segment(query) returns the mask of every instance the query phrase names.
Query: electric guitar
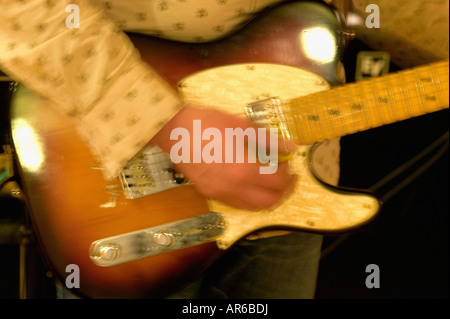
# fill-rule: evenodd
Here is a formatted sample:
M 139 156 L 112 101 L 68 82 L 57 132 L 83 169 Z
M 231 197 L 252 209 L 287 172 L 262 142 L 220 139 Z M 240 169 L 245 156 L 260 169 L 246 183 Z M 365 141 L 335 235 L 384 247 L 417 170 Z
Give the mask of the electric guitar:
M 97 298 L 119 298 L 160 297 L 197 275 L 232 245 L 252 233 L 266 229 L 297 230 L 324 233 L 352 230 L 371 221 L 380 209 L 379 200 L 368 192 L 339 189 L 317 180 L 310 162 L 316 151 L 316 143 L 435 111 L 448 108 L 448 61 L 405 71 L 374 79 L 337 87 L 336 69 L 343 46 L 339 22 L 331 9 L 316 3 L 295 3 L 276 8 L 255 20 L 238 33 L 222 40 L 207 44 L 182 44 L 141 36 L 130 37 L 143 56 L 187 101 L 206 106 L 213 105 L 223 111 L 250 117 L 259 124 L 276 127 L 300 146 L 290 160 L 291 170 L 300 175 L 294 193 L 276 208 L 255 212 L 236 209 L 200 196 L 189 182 L 177 176 L 165 154 L 152 147 L 145 149 L 126 166 L 118 180 L 110 183 L 105 181 L 91 154 L 69 119 L 47 107 L 43 100 L 20 86 L 14 94 L 11 107 L 12 134 L 22 181 L 29 205 L 30 217 L 37 237 L 48 261 L 63 283 L 67 275 L 66 266 L 76 264 L 80 271 L 80 287 L 73 290 L 83 296 Z M 317 43 L 324 45 L 317 50 Z

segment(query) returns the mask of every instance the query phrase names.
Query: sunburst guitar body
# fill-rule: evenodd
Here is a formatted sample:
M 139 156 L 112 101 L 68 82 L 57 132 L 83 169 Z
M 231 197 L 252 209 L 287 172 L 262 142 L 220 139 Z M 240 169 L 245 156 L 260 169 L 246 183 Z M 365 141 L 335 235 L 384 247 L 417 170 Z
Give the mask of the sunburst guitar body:
M 29 205 L 30 219 L 47 261 L 64 283 L 68 264 L 78 266 L 80 273 L 80 287 L 73 290 L 81 296 L 95 298 L 136 298 L 161 297 L 173 291 L 200 273 L 234 244 L 251 234 L 265 230 L 296 230 L 323 233 L 348 231 L 370 222 L 380 209 L 380 202 L 372 194 L 339 189 L 317 179 L 311 164 L 319 142 L 448 107 L 448 62 L 389 76 L 368 84 L 353 84 L 330 89 L 338 84 L 336 73 L 342 48 L 339 23 L 331 9 L 316 3 L 294 3 L 277 8 L 258 18 L 238 33 L 222 40 L 207 44 L 182 44 L 141 36 L 132 36 L 133 41 L 145 59 L 172 85 L 177 88 L 186 101 L 205 106 L 212 106 L 232 114 L 246 116 L 246 107 L 260 100 L 265 102 L 253 105 L 276 118 L 300 147 L 290 159 L 290 169 L 299 176 L 295 191 L 276 208 L 257 212 L 234 209 L 221 203 L 203 198 L 191 184 L 172 180 L 159 191 L 152 190 L 151 183 L 138 186 L 132 170 L 152 165 L 149 160 L 163 154 L 141 154 L 128 165 L 120 179 L 110 182 L 105 180 L 87 146 L 79 136 L 72 122 L 34 94 L 19 86 L 14 94 L 11 107 L 12 130 L 18 165 Z M 307 39 L 314 34 L 323 36 L 325 54 L 315 54 Z M 418 93 L 412 80 L 422 83 L 423 92 Z M 169 163 L 160 170 L 171 174 Z

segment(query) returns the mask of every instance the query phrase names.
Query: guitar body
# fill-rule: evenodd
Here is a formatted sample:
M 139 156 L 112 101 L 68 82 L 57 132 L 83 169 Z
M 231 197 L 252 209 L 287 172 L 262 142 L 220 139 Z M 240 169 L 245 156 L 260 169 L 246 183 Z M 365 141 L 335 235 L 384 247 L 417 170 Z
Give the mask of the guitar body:
M 14 94 L 11 111 L 13 136 L 23 185 L 28 199 L 31 221 L 45 256 L 63 283 L 70 273 L 66 266 L 76 264 L 80 271 L 80 287 L 73 291 L 85 297 L 100 298 L 140 298 L 164 296 L 198 274 L 232 245 L 250 233 L 263 229 L 297 229 L 316 232 L 329 232 L 347 230 L 368 222 L 378 212 L 379 202 L 369 195 L 350 193 L 334 189 L 316 180 L 310 169 L 311 146 L 302 146 L 292 160 L 292 168 L 300 177 L 295 193 L 276 209 L 257 213 L 232 209 L 214 201 L 208 202 L 198 194 L 193 186 L 189 185 L 131 200 L 124 197 L 119 181 L 109 183 L 105 181 L 86 145 L 79 137 L 73 124 L 69 119 L 58 113 L 44 101 L 20 87 Z M 174 87 L 178 86 L 185 99 L 201 105 L 215 105 L 225 112 L 242 113 L 241 107 L 255 100 L 273 95 L 288 98 L 328 89 L 329 83 L 336 84 L 336 69 L 341 48 L 338 23 L 332 11 L 322 5 L 298 3 L 280 7 L 255 21 L 238 34 L 215 43 L 194 45 L 169 42 L 139 36 L 131 37 L 144 58 L 162 74 Z M 217 240 L 109 267 L 101 267 L 93 263 L 90 257 L 90 247 L 96 240 L 205 214 L 212 211 L 222 214 L 226 229 Z M 314 27 L 325 28 L 335 41 L 333 60 L 325 61 L 313 60 L 305 56 L 301 35 Z

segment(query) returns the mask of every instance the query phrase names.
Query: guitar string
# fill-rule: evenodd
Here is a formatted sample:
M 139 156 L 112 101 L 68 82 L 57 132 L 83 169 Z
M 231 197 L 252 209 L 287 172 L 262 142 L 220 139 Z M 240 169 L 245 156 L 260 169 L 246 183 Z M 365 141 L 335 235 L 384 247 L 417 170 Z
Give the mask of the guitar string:
M 392 109 L 387 102 L 382 104 L 376 99 L 385 99 L 372 90 L 365 94 L 365 100 L 371 102 L 364 104 L 366 111 L 359 110 L 353 111 L 348 109 L 344 112 L 339 112 L 341 117 L 325 114 L 323 108 L 321 108 L 321 116 L 317 117 L 317 105 L 330 100 L 330 95 L 334 98 L 332 106 L 327 109 L 342 109 L 344 104 L 349 104 L 347 100 L 342 100 L 342 92 L 369 85 L 370 80 L 365 83 L 351 83 L 354 85 L 349 85 L 309 95 L 304 97 L 296 98 L 282 104 L 284 109 L 281 114 L 287 118 L 286 123 L 290 128 L 296 131 L 291 134 L 299 136 L 299 132 L 302 131 L 299 127 L 299 123 L 306 124 L 309 132 L 321 133 L 321 130 L 326 132 L 335 131 L 337 127 L 343 127 L 350 124 L 344 121 L 345 125 L 339 124 L 331 125 L 330 122 L 342 119 L 345 116 L 350 116 L 355 115 L 365 117 L 369 116 L 369 126 L 375 127 L 385 124 L 389 124 L 396 120 L 404 120 L 409 118 L 443 109 L 448 107 L 448 102 L 443 99 L 441 83 L 441 78 L 448 78 L 448 73 L 439 71 L 430 72 L 435 79 L 432 83 L 430 88 L 419 90 L 417 89 L 421 77 L 420 73 L 411 81 L 406 81 L 400 86 L 406 89 L 400 89 L 400 93 L 395 94 L 389 86 L 395 78 L 388 76 L 384 79 L 380 78 L 373 83 L 383 86 L 382 87 L 388 95 L 396 97 L 390 102 L 396 105 L 400 103 L 410 109 L 409 114 L 401 116 L 391 116 L 391 120 L 382 115 L 385 108 Z M 434 95 L 435 99 L 427 102 L 426 93 L 431 90 L 441 93 Z M 331 126 L 333 129 L 327 129 L 323 127 L 323 123 L 318 119 L 325 119 L 325 125 Z M 353 93 L 351 99 L 361 100 L 358 95 Z M 358 131 L 358 127 L 351 130 L 346 130 L 347 134 Z M 410 94 L 412 87 L 416 88 L 417 95 Z M 392 75 L 402 75 L 401 78 L 405 79 L 406 75 L 399 72 Z M 337 95 L 341 96 L 339 103 L 336 103 Z M 311 97 L 319 102 L 311 103 Z M 377 116 L 369 115 L 373 112 L 378 112 Z M 334 133 L 335 137 L 340 136 Z M 378 118 L 378 121 L 373 121 Z M 301 106 L 299 104 L 303 102 Z

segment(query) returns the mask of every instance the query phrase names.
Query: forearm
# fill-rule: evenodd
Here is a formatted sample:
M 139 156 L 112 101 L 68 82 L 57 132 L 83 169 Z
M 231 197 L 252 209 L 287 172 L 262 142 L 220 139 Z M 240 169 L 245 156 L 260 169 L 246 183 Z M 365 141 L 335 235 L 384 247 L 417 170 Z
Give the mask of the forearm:
M 176 93 L 143 61 L 127 36 L 104 16 L 101 9 L 91 5 L 86 1 L 76 2 L 80 9 L 81 23 L 80 28 L 67 28 L 65 20 L 69 13 L 65 11 L 66 5 L 55 2 L 48 5 L 46 0 L 34 0 L 23 4 L 19 2 L 0 2 L 0 9 L 2 16 L 0 23 L 0 45 L 2 52 L 0 59 L 0 67 L 12 77 L 56 106 L 59 110 L 72 118 L 78 129 L 103 167 L 107 178 L 114 177 L 118 169 L 155 135 L 162 126 L 179 110 L 181 102 Z

